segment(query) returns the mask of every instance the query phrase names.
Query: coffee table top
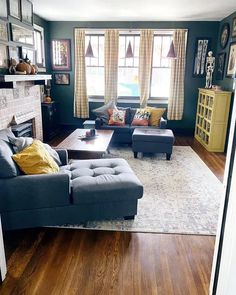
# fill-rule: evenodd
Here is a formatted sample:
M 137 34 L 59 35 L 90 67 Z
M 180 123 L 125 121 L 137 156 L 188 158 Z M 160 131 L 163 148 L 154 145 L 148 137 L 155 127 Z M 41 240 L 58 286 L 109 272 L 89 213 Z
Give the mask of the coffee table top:
M 81 151 L 90 152 L 105 153 L 107 150 L 111 140 L 114 131 L 112 130 L 96 130 L 96 134 L 97 136 L 92 139 L 86 140 L 81 140 L 80 137 L 85 135 L 86 131 L 89 131 L 89 129 L 76 129 L 76 130 L 63 140 L 56 148 L 62 149 L 66 149 L 70 151 Z

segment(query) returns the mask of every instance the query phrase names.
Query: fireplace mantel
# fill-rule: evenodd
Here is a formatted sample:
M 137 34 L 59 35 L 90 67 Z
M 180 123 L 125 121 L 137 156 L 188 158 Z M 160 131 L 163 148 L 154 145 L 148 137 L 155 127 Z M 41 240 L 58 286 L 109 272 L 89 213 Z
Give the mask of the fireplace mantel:
M 51 80 L 52 78 L 52 76 L 50 75 L 38 74 L 36 75 L 0 75 L 0 88 L 16 88 L 16 83 L 19 82 L 24 82 L 31 81 L 35 83 L 33 84 L 46 84 L 47 82 L 47 80 Z

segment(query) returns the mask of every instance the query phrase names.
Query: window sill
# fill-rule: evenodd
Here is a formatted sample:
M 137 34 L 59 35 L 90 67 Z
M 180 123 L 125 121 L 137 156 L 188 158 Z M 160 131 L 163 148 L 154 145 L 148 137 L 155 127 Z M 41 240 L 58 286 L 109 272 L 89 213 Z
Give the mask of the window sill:
M 158 105 L 163 104 L 168 105 L 168 98 L 162 98 L 158 99 L 150 99 L 148 100 L 148 104 Z M 118 99 L 118 103 L 131 104 L 135 104 L 139 105 L 140 104 L 139 99 L 119 98 L 121 99 Z M 104 98 L 102 97 L 89 97 L 88 101 L 91 102 L 103 102 L 104 104 Z

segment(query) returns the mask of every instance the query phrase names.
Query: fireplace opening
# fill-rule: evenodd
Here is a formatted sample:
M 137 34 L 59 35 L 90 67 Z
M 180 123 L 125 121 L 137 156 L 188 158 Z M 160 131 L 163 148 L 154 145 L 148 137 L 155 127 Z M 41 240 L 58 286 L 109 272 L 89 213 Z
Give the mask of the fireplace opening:
M 12 131 L 16 137 L 33 137 L 33 126 L 32 121 L 29 121 L 19 124 L 11 126 Z

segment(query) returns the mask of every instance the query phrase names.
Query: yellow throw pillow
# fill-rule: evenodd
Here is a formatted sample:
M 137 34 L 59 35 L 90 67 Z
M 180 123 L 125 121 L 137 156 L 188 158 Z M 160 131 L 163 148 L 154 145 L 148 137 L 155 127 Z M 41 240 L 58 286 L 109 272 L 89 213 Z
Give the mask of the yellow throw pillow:
M 166 110 L 165 108 L 160 108 L 150 107 L 145 108 L 148 109 L 151 113 L 151 115 L 149 119 L 149 125 L 152 126 L 159 126 L 160 124 L 160 120 L 162 116 Z
M 13 155 L 12 157 L 19 167 L 24 173 L 29 175 L 38 174 L 43 174 L 54 173 L 59 171 L 59 167 L 49 153 L 45 148 L 42 142 L 38 140 L 34 140 L 32 144 L 18 153 Z

